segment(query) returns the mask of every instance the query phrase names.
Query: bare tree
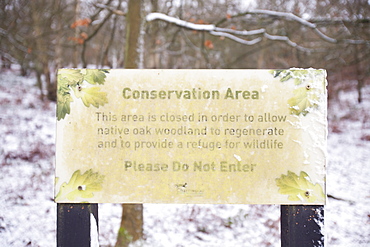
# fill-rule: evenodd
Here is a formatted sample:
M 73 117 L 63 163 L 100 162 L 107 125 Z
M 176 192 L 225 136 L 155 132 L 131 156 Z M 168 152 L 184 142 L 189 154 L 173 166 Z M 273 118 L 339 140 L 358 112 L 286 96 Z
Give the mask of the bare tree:
M 125 63 L 124 67 L 128 69 L 135 69 L 139 67 L 140 61 L 140 39 L 142 19 L 142 1 L 133 0 L 129 0 L 128 5 L 128 9 L 126 21 L 127 29 L 126 37 L 125 54 Z M 143 204 L 122 204 L 122 217 L 120 226 L 117 238 L 116 247 L 123 247 L 127 246 L 132 242 L 142 239 L 143 233 Z
M 299 67 L 321 67 L 329 70 L 329 77 L 338 76 L 349 79 L 356 80 L 359 97 L 357 101 L 361 102 L 361 89 L 369 76 L 370 42 L 369 24 L 370 3 L 365 0 L 354 1 L 320 0 L 310 2 L 299 0 L 282 1 L 276 0 L 269 0 L 256 3 L 256 8 L 247 8 L 243 10 L 231 8 L 222 9 L 218 6 L 211 9 L 210 5 L 204 6 L 210 13 L 202 12 L 200 19 L 194 15 L 202 10 L 188 11 L 186 3 L 181 7 L 182 15 L 177 12 L 166 12 L 165 8 L 159 9 L 157 13 L 151 13 L 146 16 L 148 23 L 156 23 L 161 35 L 158 39 L 162 46 L 154 51 L 164 58 L 161 62 L 165 67 L 168 60 L 167 67 L 173 66 L 169 58 L 181 54 L 175 61 L 183 68 L 199 67 L 214 68 L 276 68 Z M 332 80 L 330 87 L 337 84 L 336 80 Z M 197 1 L 189 1 L 190 5 L 200 3 Z M 171 47 L 179 47 L 175 53 Z M 203 60 L 206 65 L 200 65 Z M 195 61 L 191 59 L 199 58 Z

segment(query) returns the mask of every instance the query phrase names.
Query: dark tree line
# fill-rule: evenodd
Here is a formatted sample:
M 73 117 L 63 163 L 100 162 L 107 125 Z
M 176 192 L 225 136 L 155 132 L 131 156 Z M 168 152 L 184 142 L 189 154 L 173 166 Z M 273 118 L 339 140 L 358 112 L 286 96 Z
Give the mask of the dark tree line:
M 143 5 L 144 16 L 156 12 L 191 23 L 202 25 L 212 24 L 220 30 L 212 32 L 183 27 L 164 20 L 156 20 L 144 23 L 142 27 L 144 34 L 141 46 L 141 63 L 143 68 L 268 68 L 311 67 L 328 69 L 330 78 L 334 81 L 353 80 L 357 81 L 359 92 L 369 76 L 370 5 L 367 0 L 319 0 L 311 1 L 295 0 L 285 1 L 275 0 L 257 1 L 247 5 L 239 0 L 218 1 L 190 0 L 144 0 Z M 39 87 L 49 99 L 55 99 L 55 69 L 63 67 L 89 67 L 123 68 L 127 59 L 125 50 L 128 4 L 127 0 L 84 1 L 78 0 L 3 0 L 0 4 L 0 53 L 3 68 L 12 63 L 20 64 L 22 75 L 33 72 L 37 75 Z M 244 31 L 251 31 L 247 36 Z M 253 43 L 256 39 L 260 41 Z

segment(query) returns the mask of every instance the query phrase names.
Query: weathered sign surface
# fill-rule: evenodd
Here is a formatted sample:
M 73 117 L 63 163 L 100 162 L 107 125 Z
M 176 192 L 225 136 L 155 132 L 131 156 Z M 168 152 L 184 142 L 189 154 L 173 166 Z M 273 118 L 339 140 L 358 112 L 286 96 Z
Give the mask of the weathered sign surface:
M 255 204 L 325 204 L 325 178 L 327 126 L 326 115 L 326 71 L 310 69 L 270 70 L 129 70 L 61 69 L 58 73 L 57 136 L 55 202 L 132 203 L 232 203 Z

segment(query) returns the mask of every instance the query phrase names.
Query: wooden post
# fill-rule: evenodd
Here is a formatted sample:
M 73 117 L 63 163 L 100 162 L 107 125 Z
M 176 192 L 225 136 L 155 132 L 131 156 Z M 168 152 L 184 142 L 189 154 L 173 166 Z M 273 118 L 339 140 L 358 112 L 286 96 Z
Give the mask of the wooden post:
M 305 206 L 301 205 L 293 206 L 289 206 L 281 205 L 281 247 L 292 247 L 301 246 L 308 247 L 313 246 L 317 247 L 320 246 L 324 246 L 324 235 L 322 231 L 324 223 L 324 206 L 308 205 Z
M 98 232 L 97 234 L 98 224 L 98 204 L 91 204 L 61 203 L 57 203 L 57 247 L 89 247 L 93 246 L 92 243 L 97 242 Z M 96 235 L 95 238 L 92 238 L 92 231 L 96 231 Z M 91 216 L 94 216 L 96 222 L 91 222 Z

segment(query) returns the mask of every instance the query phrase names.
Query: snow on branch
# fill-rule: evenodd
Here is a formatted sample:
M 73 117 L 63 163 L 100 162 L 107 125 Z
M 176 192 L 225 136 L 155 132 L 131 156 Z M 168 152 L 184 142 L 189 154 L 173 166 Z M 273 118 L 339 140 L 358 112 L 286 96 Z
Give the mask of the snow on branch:
M 285 12 L 281 12 L 266 10 L 253 10 L 245 13 L 254 14 L 264 14 L 270 16 L 274 16 L 287 19 L 288 20 L 292 20 L 300 23 L 301 25 L 306 26 L 314 30 L 317 35 L 324 40 L 331 43 L 337 43 L 337 40 L 329 37 L 324 34 L 319 30 L 317 28 L 316 24 L 310 22 L 292 13 Z
M 311 52 L 316 51 L 318 50 L 308 48 L 301 46 L 296 43 L 292 41 L 286 36 L 271 35 L 265 32 L 264 35 L 267 39 L 271 40 L 282 41 L 295 48 L 301 51 L 306 52 Z
M 309 52 L 314 51 L 311 49 L 302 47 L 298 45 L 294 42 L 290 40 L 287 36 L 281 36 L 271 35 L 267 33 L 265 29 L 262 28 L 260 29 L 248 31 L 244 30 L 235 30 L 233 29 L 216 27 L 215 25 L 211 24 L 196 24 L 189 22 L 173 17 L 160 13 L 151 13 L 146 16 L 146 20 L 149 22 L 156 20 L 160 20 L 177 25 L 181 27 L 193 30 L 200 31 L 205 31 L 212 35 L 217 36 L 221 36 L 232 40 L 239 43 L 246 45 L 254 45 L 262 41 L 261 37 L 256 38 L 252 40 L 246 40 L 236 36 L 236 35 L 243 36 L 259 35 L 261 34 L 268 39 L 272 40 L 276 40 L 285 42 L 289 45 L 302 51 Z
M 238 14 L 230 17 L 231 18 L 239 17 L 247 15 L 262 15 L 281 18 L 288 20 L 295 21 L 301 24 L 302 25 L 307 27 L 311 29 L 322 39 L 327 42 L 332 43 L 336 43 L 339 41 L 335 39 L 330 37 L 329 37 L 323 33 L 317 28 L 316 24 L 310 22 L 292 13 L 286 12 L 282 12 L 267 10 L 260 10 L 256 9 L 258 10 L 252 10 L 241 13 Z M 218 22 L 218 24 L 224 23 L 227 19 L 225 18 Z
M 146 16 L 146 21 L 150 22 L 156 20 L 161 20 L 188 29 L 207 32 L 212 35 L 224 37 L 245 45 L 253 45 L 259 43 L 263 38 L 255 38 L 252 40 L 246 40 L 237 36 L 244 36 L 261 35 L 270 40 L 275 40 L 284 42 L 289 45 L 302 51 L 306 52 L 319 51 L 317 50 L 303 47 L 294 42 L 287 36 L 280 36 L 268 34 L 265 28 L 250 31 L 244 30 L 236 30 L 228 28 L 222 28 L 217 26 L 227 20 L 226 18 L 222 20 L 215 25 L 213 24 L 197 24 L 186 21 L 160 13 L 151 13 Z M 298 16 L 291 13 L 266 10 L 252 10 L 229 17 L 232 18 L 253 14 L 264 15 L 281 18 L 288 20 L 295 21 L 313 30 L 316 35 L 326 42 L 334 44 L 340 43 L 359 44 L 370 44 L 370 41 L 366 40 L 353 40 L 349 39 L 339 40 L 330 37 L 321 32 L 314 23 L 308 21 Z
M 242 39 L 234 35 L 248 36 L 265 33 L 265 29 L 261 29 L 250 31 L 240 31 L 232 29 L 222 28 L 217 27 L 212 24 L 197 24 L 189 22 L 173 17 L 160 13 L 151 13 L 146 16 L 146 20 L 149 22 L 156 20 L 161 20 L 166 22 L 171 23 L 184 28 L 193 30 L 198 31 L 204 31 L 208 32 L 212 35 L 217 36 L 222 36 L 243 44 L 248 45 L 253 45 L 261 41 L 261 38 L 257 38 L 250 41 Z
M 333 43 L 334 44 L 339 43 L 360 44 L 370 44 L 370 40 L 354 40 L 350 39 L 338 40 L 334 38 L 332 38 L 326 35 L 317 28 L 317 25 L 302 18 L 292 13 L 285 12 L 281 12 L 266 10 L 250 10 L 252 11 L 247 11 L 243 13 L 238 14 L 234 16 L 231 16 L 231 18 L 244 16 L 250 14 L 255 14 L 271 16 L 280 18 L 284 18 L 284 19 L 298 22 L 298 23 L 311 29 L 323 40 L 329 43 Z M 223 18 L 223 20 L 218 23 L 221 23 L 227 20 Z
M 98 3 L 94 4 L 93 4 L 96 8 L 105 9 L 106 9 L 113 13 L 117 15 L 124 16 L 126 16 L 126 13 L 122 12 L 121 10 L 115 9 L 110 6 L 104 4 Z
M 315 29 L 316 27 L 316 25 L 307 21 L 304 19 L 297 16 L 292 13 L 285 12 L 281 12 L 266 10 L 254 10 L 250 11 L 244 13 L 246 14 L 264 14 L 264 15 L 280 17 L 287 19 L 293 20 L 298 22 L 305 26 Z
M 226 28 L 215 27 L 215 30 L 219 32 L 223 32 L 232 33 L 232 34 L 245 36 L 252 35 L 262 34 L 266 32 L 266 30 L 262 28 L 260 29 L 250 31 L 244 30 L 237 30 Z
M 210 24 L 195 24 L 190 22 L 184 21 L 174 17 L 171 17 L 162 13 L 151 13 L 146 16 L 146 20 L 149 22 L 153 21 L 154 20 L 161 20 L 170 23 L 172 23 L 181 27 L 187 28 L 192 30 L 203 31 L 213 31 L 215 28 L 215 26 Z
M 262 40 L 261 38 L 257 38 L 250 41 L 242 39 L 236 36 L 232 35 L 228 33 L 223 32 L 211 31 L 210 34 L 216 36 L 220 36 L 228 38 L 242 44 L 248 45 L 252 45 L 256 44 Z

